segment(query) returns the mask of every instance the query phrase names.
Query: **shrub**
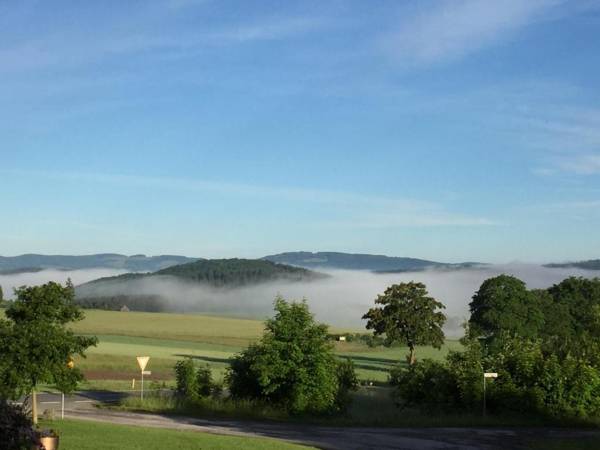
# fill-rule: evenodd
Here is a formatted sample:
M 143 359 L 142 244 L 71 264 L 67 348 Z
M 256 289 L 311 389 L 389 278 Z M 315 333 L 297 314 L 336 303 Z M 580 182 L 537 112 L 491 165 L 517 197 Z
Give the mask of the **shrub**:
M 197 397 L 201 398 L 209 396 L 211 394 L 214 385 L 212 379 L 212 375 L 210 367 L 207 365 L 197 368 L 196 377 L 196 391 Z
M 349 358 L 337 362 L 337 378 L 338 388 L 336 396 L 336 406 L 339 411 L 346 411 L 350 405 L 352 400 L 351 393 L 352 392 L 357 390 L 359 385 L 359 381 L 355 371 L 354 363 Z
M 32 427 L 31 421 L 21 406 L 10 404 L 5 399 L 0 399 L 0 449 L 5 450 L 29 450 L 35 441 L 35 436 Z
M 266 331 L 259 343 L 250 346 L 240 354 L 233 358 L 226 379 L 233 399 L 252 399 L 274 404 L 292 413 L 323 413 L 336 410 L 338 406 L 338 395 L 344 391 L 339 389 L 338 364 L 333 354 L 333 349 L 327 334 L 327 326 L 316 323 L 305 301 L 289 303 L 279 296 L 275 301 L 276 316 L 266 322 Z
M 179 361 L 175 364 L 176 386 L 176 393 L 181 399 L 195 400 L 198 396 L 198 381 L 194 364 L 190 358 Z
M 568 356 L 562 360 L 556 355 L 543 354 L 541 342 L 504 337 L 495 354 L 482 357 L 482 350 L 477 341 L 469 343 L 465 352 L 451 352 L 444 362 L 425 360 L 408 369 L 399 366 L 391 371 L 390 381 L 396 388 L 393 394 L 398 404 L 420 405 L 425 408 L 440 407 L 478 411 L 482 403 L 483 390 L 482 386 L 483 368 L 497 372 L 499 377 L 487 384 L 488 407 L 492 411 L 510 411 L 524 413 L 532 413 L 559 418 L 590 418 L 600 414 L 600 372 L 585 361 Z

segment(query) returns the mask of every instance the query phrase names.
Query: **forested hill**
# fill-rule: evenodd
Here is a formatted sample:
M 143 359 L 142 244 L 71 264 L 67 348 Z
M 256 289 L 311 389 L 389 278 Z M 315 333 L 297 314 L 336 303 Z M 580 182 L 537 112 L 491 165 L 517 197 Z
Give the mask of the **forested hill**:
M 168 275 L 188 280 L 205 283 L 215 286 L 238 286 L 258 283 L 280 279 L 292 281 L 302 281 L 326 277 L 325 275 L 303 268 L 280 264 L 265 260 L 235 259 L 223 259 L 203 260 L 171 267 L 158 271 L 153 275 Z
M 80 288 L 93 284 L 96 291 L 102 283 L 124 283 L 142 279 L 171 277 L 181 280 L 201 283 L 217 287 L 235 287 L 282 279 L 290 281 L 306 281 L 326 277 L 326 275 L 302 268 L 279 264 L 264 260 L 236 259 L 222 259 L 202 260 L 174 266 L 151 273 L 130 273 L 112 277 L 106 277 L 95 280 L 80 286 Z
M 418 271 L 430 268 L 449 269 L 457 269 L 467 267 L 472 267 L 481 264 L 471 262 L 454 264 L 407 257 L 392 257 L 383 255 L 361 254 L 355 254 L 336 252 L 288 252 L 264 257 L 263 259 L 279 263 L 287 264 L 311 269 L 316 268 L 352 270 L 364 270 L 376 272 L 395 272 Z
M 561 263 L 553 263 L 544 265 L 544 267 L 553 268 L 576 268 L 590 270 L 600 270 L 600 259 L 596 259 L 592 260 L 588 260 L 575 262 Z
M 0 271 L 11 272 L 9 273 L 29 272 L 46 269 L 72 270 L 98 268 L 108 268 L 135 271 L 151 272 L 175 265 L 194 261 L 198 259 L 183 256 L 171 255 L 148 256 L 144 255 L 135 255 L 129 256 L 112 253 L 102 253 L 104 254 L 80 255 L 52 255 L 30 254 L 8 257 L 0 256 Z

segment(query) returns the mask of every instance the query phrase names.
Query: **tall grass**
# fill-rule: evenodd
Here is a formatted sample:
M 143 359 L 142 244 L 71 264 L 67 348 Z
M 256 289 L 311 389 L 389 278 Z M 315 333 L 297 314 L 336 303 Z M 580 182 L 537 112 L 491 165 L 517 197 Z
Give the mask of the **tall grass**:
M 163 391 L 153 393 L 145 397 L 143 401 L 138 397 L 129 397 L 122 400 L 118 408 L 127 410 L 184 415 L 199 417 L 274 420 L 286 420 L 291 418 L 286 411 L 266 403 L 253 400 L 235 400 L 225 397 L 207 397 L 193 401 L 179 398 L 171 392 Z

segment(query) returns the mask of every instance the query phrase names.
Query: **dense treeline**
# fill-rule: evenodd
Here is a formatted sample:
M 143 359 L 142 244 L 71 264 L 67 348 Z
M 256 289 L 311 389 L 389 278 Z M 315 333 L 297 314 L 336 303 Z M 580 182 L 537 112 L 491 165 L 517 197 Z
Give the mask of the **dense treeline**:
M 166 311 L 165 303 L 165 299 L 157 295 L 115 295 L 113 296 L 97 296 L 77 298 L 76 302 L 80 307 L 88 309 L 99 309 L 117 311 L 125 307 L 129 310 L 133 311 L 156 312 L 161 312 Z
M 562 418 L 587 418 L 600 416 L 600 279 L 568 278 L 550 288 L 541 290 L 528 290 L 524 282 L 512 276 L 502 275 L 486 280 L 475 294 L 470 304 L 470 316 L 463 341 L 465 351 L 450 353 L 444 362 L 425 360 L 407 368 L 399 366 L 391 373 L 391 381 L 396 387 L 396 397 L 399 403 L 415 404 L 424 407 L 476 410 L 480 409 L 483 396 L 483 372 L 494 372 L 499 375 L 488 387 L 487 397 L 490 410 L 524 412 Z

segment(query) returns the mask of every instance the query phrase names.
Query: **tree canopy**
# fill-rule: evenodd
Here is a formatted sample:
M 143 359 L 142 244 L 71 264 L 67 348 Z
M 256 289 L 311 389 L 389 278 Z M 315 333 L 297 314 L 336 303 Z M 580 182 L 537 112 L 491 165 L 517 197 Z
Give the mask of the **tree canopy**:
M 440 348 L 444 342 L 444 335 L 442 327 L 446 319 L 445 315 L 440 311 L 446 307 L 442 303 L 429 296 L 425 284 L 418 282 L 411 282 L 392 285 L 386 289 L 383 295 L 379 295 L 375 301 L 376 305 L 382 305 L 370 309 L 362 318 L 368 321 L 366 327 L 373 330 L 375 335 L 385 335 L 385 345 L 390 345 L 397 342 L 408 346 L 410 352 L 407 360 L 411 365 L 415 363 L 415 346 L 420 345 L 430 345 L 436 348 Z
M 507 275 L 499 275 L 485 280 L 473 297 L 470 306 L 469 332 L 474 337 L 485 337 L 492 341 L 498 333 L 505 332 L 523 337 L 530 338 L 537 336 L 543 326 L 543 315 L 538 298 L 529 291 L 524 282 L 515 277 Z

